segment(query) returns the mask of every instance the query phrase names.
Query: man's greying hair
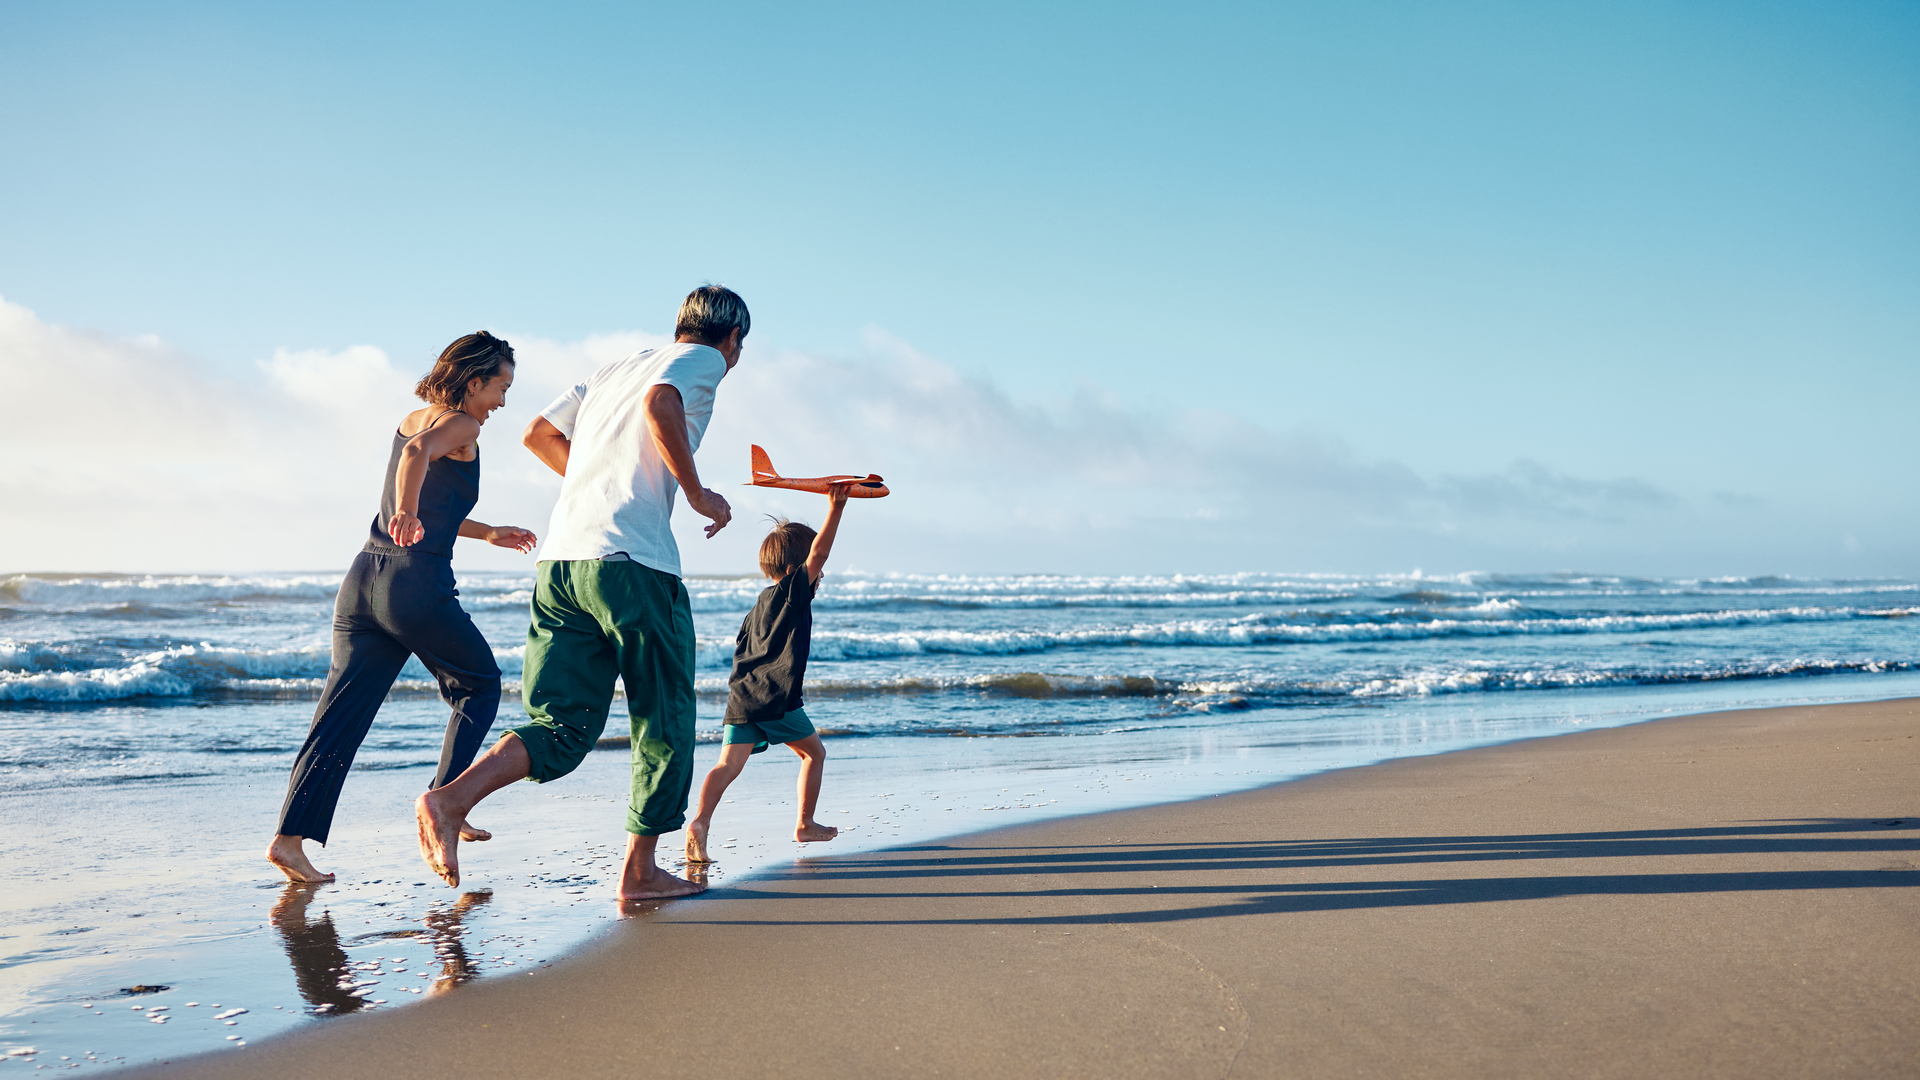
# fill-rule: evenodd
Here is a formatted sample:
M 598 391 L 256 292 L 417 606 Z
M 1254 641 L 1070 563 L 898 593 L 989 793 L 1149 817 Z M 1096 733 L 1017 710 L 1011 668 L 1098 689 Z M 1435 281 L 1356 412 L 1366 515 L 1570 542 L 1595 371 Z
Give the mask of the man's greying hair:
M 690 336 L 700 343 L 713 347 L 723 344 L 733 330 L 738 329 L 743 339 L 750 329 L 750 313 L 740 296 L 724 286 L 706 285 L 692 291 L 680 307 L 675 328 L 675 337 Z

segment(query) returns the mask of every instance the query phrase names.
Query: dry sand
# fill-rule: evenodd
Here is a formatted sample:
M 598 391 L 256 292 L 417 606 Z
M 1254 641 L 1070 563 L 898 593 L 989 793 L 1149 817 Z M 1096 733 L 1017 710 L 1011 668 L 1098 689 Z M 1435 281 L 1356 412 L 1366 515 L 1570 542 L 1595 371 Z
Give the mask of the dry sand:
M 1920 700 L 1716 713 L 1382 764 L 1195 802 L 1061 820 L 883 853 L 823 858 L 631 920 L 579 955 L 540 973 L 477 984 L 399 1012 L 348 1019 L 284 1038 L 151 1071 L 193 1077 L 1098 1077 L 1757 1077 L 1920 1076 Z

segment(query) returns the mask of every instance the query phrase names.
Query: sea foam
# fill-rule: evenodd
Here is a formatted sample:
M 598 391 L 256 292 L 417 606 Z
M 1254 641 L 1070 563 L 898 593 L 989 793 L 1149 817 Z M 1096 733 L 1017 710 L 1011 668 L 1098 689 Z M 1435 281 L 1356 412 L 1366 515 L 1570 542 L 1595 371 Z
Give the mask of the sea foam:
M 0 672 L 0 701 L 77 702 L 107 701 L 142 696 L 179 696 L 193 693 L 193 684 L 150 664 L 133 664 L 125 667 L 77 671 L 28 673 Z

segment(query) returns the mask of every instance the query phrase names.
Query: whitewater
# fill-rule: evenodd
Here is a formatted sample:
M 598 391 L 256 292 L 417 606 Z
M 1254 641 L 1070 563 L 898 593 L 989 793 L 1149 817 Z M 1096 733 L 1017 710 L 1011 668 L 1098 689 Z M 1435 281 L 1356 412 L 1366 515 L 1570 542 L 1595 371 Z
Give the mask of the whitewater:
M 1060 696 L 1112 698 L 1103 708 L 1131 714 L 1158 709 L 1276 708 L 1433 694 L 1783 678 L 1912 670 L 1920 589 L 1913 582 L 1749 578 L 1669 580 L 1572 575 L 1347 576 L 1249 573 L 1158 577 L 829 575 L 818 599 L 811 685 L 816 696 L 846 699 L 833 725 L 863 732 L 913 733 L 930 707 L 943 710 L 963 701 L 997 732 L 1058 720 L 1033 699 Z M 340 574 L 265 574 L 238 576 L 13 576 L 0 580 L 0 704 L 312 699 L 327 673 L 329 614 Z M 696 621 L 699 688 L 711 707 L 723 693 L 735 629 L 763 583 L 749 577 L 693 577 L 687 583 Z M 480 573 L 461 576 L 461 599 L 492 644 L 512 695 L 518 691 L 530 577 Z M 432 694 L 433 683 L 415 661 L 403 672 L 398 694 Z

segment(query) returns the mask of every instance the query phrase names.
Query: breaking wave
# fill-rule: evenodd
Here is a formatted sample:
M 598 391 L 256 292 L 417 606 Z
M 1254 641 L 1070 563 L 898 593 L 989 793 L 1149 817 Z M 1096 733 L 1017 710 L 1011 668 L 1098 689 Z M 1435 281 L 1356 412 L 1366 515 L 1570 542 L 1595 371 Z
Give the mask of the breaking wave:
M 1182 680 L 1133 675 L 1098 675 L 1016 672 L 940 677 L 904 677 L 873 679 L 809 679 L 805 691 L 810 699 L 934 694 L 967 691 L 1026 698 L 1167 698 L 1176 706 L 1215 705 L 1225 698 L 1240 707 L 1363 699 L 1420 697 L 1487 691 L 1689 684 L 1750 679 L 1788 678 L 1847 673 L 1882 673 L 1920 670 L 1920 662 L 1898 660 L 1801 659 L 1718 665 L 1682 664 L 1646 668 L 1512 667 L 1497 665 L 1442 666 L 1375 677 L 1304 679 L 1258 677 Z M 725 679 L 700 680 L 702 693 L 726 693 Z
M 71 650 L 43 644 L 0 642 L 0 701 L 81 702 L 208 693 L 313 696 L 323 687 L 331 662 L 330 650 L 327 646 L 275 649 L 241 649 L 199 645 L 186 645 L 145 653 L 110 664 L 92 665 Z M 409 658 L 395 687 L 402 692 L 437 692 L 431 675 L 416 658 Z M 493 650 L 504 679 L 517 688 L 525 646 Z
M 1440 617 L 1418 612 L 1397 612 L 1370 619 L 1311 614 L 1255 615 L 1229 620 L 1188 620 L 1045 631 L 1016 629 L 983 631 L 934 630 L 877 633 L 818 631 L 813 638 L 812 656 L 821 659 L 878 659 L 933 653 L 1011 655 L 1087 646 L 1143 645 L 1232 647 L 1275 644 L 1404 640 L 1469 636 L 1610 634 L 1787 623 L 1904 618 L 1920 613 L 1920 609 L 1788 608 L 1670 614 L 1552 617 L 1516 617 L 1526 610 L 1510 601 L 1490 601 Z
M 185 680 L 150 664 L 133 664 L 125 667 L 64 672 L 0 672 L 0 701 L 32 701 L 58 703 L 105 701 L 147 696 L 170 697 L 190 694 L 196 688 Z
M 1755 577 L 1652 580 L 1598 575 L 1415 574 L 1368 575 L 1258 573 L 1159 576 L 830 574 L 818 598 L 807 693 L 823 695 L 977 693 L 1036 698 L 1157 698 L 1215 708 L 1236 697 L 1252 702 L 1385 698 L 1498 690 L 1901 670 L 1912 651 L 1909 618 L 1920 613 L 1920 589 L 1912 582 Z M 91 575 L 18 574 L 0 578 L 0 702 L 104 702 L 141 698 L 310 698 L 319 692 L 331 665 L 325 622 L 342 574 Z M 696 621 L 697 690 L 707 699 L 724 694 L 736 625 L 767 583 L 755 575 L 686 578 Z M 529 573 L 462 572 L 461 601 L 491 640 L 509 693 L 523 675 L 525 610 L 534 593 Z M 418 660 L 409 660 L 394 691 L 402 695 L 432 695 L 437 688 Z
M 316 575 L 209 576 L 198 575 L 57 577 L 46 575 L 15 575 L 0 580 L 0 599 L 64 608 L 103 605 L 139 604 L 149 606 L 267 599 L 332 600 L 344 575 L 336 573 Z

